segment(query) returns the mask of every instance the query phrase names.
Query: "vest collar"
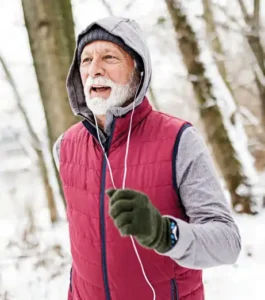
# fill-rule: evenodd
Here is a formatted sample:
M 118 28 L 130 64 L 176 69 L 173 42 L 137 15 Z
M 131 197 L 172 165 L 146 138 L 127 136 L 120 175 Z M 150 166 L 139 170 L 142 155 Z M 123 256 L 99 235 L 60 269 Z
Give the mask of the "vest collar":
M 129 131 L 131 115 L 132 115 L 132 111 L 130 111 L 130 112 L 123 116 L 114 118 L 116 119 L 112 140 L 112 143 L 113 147 L 116 143 L 120 142 L 125 139 L 127 140 L 128 135 Z M 144 120 L 145 120 L 148 115 L 152 110 L 152 108 L 147 98 L 145 97 L 143 101 L 140 105 L 136 107 L 132 118 L 132 133 L 134 129 L 138 125 Z
M 112 128 L 108 134 L 101 134 L 104 132 L 100 129 L 100 137 L 103 145 L 105 144 L 108 138 L 110 138 L 112 146 L 116 145 L 124 140 L 126 140 L 129 132 L 130 121 L 132 112 L 132 110 L 127 113 L 127 114 L 117 117 L 114 116 L 112 119 L 112 124 L 109 124 L 109 128 Z M 136 107 L 134 113 L 132 121 L 132 132 L 135 127 L 145 119 L 152 110 L 152 108 L 146 96 L 142 103 Z M 98 141 L 97 133 L 95 125 L 90 123 L 87 119 L 83 121 L 83 124 L 89 132 L 89 133 L 93 135 L 96 140 Z

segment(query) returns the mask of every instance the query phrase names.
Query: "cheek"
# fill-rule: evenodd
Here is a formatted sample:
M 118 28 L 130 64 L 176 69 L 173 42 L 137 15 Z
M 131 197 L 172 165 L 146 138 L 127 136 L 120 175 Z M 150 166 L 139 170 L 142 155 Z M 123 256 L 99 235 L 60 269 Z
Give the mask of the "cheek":
M 89 75 L 81 70 L 80 71 L 80 75 L 83 86 L 84 85 L 88 76 Z
M 117 67 L 110 69 L 112 70 L 108 70 L 108 77 L 115 82 L 119 84 L 127 84 L 130 79 L 130 74 L 131 74 L 127 68 L 123 66 L 115 66 Z

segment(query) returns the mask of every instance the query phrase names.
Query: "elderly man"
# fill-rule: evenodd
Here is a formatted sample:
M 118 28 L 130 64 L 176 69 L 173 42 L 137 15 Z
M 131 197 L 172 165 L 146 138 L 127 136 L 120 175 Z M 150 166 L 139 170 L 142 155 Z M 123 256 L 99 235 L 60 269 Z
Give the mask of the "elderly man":
M 59 169 L 67 205 L 67 214 L 69 225 L 72 259 L 73 258 L 68 299 L 99 300 L 172 300 L 204 300 L 204 292 L 201 269 L 209 267 L 235 263 L 240 251 L 240 236 L 221 188 L 208 151 L 201 137 L 188 122 L 153 110 L 145 96 L 151 79 L 151 68 L 150 55 L 137 23 L 128 19 L 110 17 L 93 23 L 79 35 L 76 50 L 67 81 L 67 87 L 71 106 L 74 114 L 82 117 L 83 120 L 67 130 L 54 145 L 54 156 Z

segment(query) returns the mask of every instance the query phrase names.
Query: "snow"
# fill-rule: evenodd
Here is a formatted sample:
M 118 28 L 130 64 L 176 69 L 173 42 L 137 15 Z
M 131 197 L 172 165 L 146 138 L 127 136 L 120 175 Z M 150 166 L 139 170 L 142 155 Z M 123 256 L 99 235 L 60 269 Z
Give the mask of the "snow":
M 0 299 L 63 299 L 67 299 L 67 285 L 69 281 L 70 256 L 68 251 L 69 247 L 68 239 L 66 234 L 67 230 L 66 222 L 62 222 L 54 228 L 37 228 L 33 235 L 29 234 L 24 242 L 20 244 L 18 238 L 19 236 L 17 231 L 14 239 L 5 247 L 5 251 L 1 249 L 1 257 L 5 257 L 1 261 L 1 269 L 4 270 L 0 278 Z M 46 220 L 48 216 L 47 212 L 44 216 Z M 8 297 L 4 298 L 4 293 L 7 293 Z M 1 222 L 1 226 L 6 225 Z M 10 233 L 13 231 L 10 228 Z
M 63 207 L 58 197 L 57 201 L 60 217 L 59 223 L 51 227 L 45 200 L 44 191 L 35 164 L 35 159 L 29 146 L 25 126 L 17 110 L 12 91 L 0 69 L 0 144 L 0 153 L 1 157 L 0 176 L 0 300 L 51 300 L 66 299 L 71 261 L 68 228 Z M 133 18 L 140 23 L 145 32 L 151 53 L 154 72 L 152 82 L 154 90 L 159 100 L 159 106 L 164 112 L 173 113 L 180 117 L 190 119 L 195 123 L 200 122 L 192 97 L 192 93 L 185 78 L 187 74 L 176 46 L 173 30 L 170 25 L 164 1 L 147 0 L 143 6 L 142 1 L 137 0 L 132 3 L 130 10 L 126 10 L 127 1 L 110 1 L 114 13 Z M 204 279 L 207 300 L 264 299 L 263 283 L 265 276 L 265 212 L 257 216 L 234 216 L 239 226 L 243 241 L 241 254 L 236 264 L 205 270 Z M 42 147 L 47 147 L 44 115 L 40 100 L 26 32 L 19 0 L 0 0 L 0 37 L 2 42 L 0 46 L 0 54 L 4 56 L 21 94 L 30 119 L 43 143 Z M 246 162 L 245 169 L 251 180 L 265 182 L 265 176 L 259 179 L 253 167 L 253 162 L 246 149 L 246 139 L 242 131 L 242 125 L 232 129 L 228 119 L 235 109 L 230 96 L 216 73 L 209 51 L 205 49 L 202 58 L 207 65 L 208 76 L 215 78 L 216 93 L 222 105 L 232 137 L 240 137 L 239 157 Z M 108 12 L 100 1 L 72 0 L 77 33 L 91 22 L 99 18 L 107 16 Z M 20 146 L 12 139 L 3 147 L 4 132 L 19 133 Z M 189 12 L 198 14 L 202 12 L 199 0 L 184 1 L 190 5 Z M 166 20 L 163 25 L 158 25 L 156 20 L 163 16 Z M 232 51 L 239 47 L 236 41 L 232 39 Z M 234 4 L 227 0 L 219 1 L 220 5 Z M 46 158 L 50 165 L 51 157 L 46 153 Z M 224 16 L 220 16 L 220 21 L 225 21 Z M 197 25 L 198 18 L 192 22 Z
M 206 288 L 206 300 L 240 299 L 241 300 L 248 299 L 259 300 L 264 299 L 265 256 L 265 214 L 264 212 L 258 216 L 253 217 L 247 216 L 234 216 L 239 227 L 243 242 L 242 246 L 242 250 L 239 258 L 235 265 L 229 266 L 223 266 L 207 270 L 204 273 L 204 280 Z

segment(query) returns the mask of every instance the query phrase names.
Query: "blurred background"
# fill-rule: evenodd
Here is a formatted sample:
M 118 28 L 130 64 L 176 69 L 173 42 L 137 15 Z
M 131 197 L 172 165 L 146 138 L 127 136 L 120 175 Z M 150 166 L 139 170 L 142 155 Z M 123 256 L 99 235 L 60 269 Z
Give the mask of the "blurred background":
M 153 74 L 148 96 L 153 108 L 190 121 L 203 135 L 214 159 L 226 196 L 242 235 L 242 252 L 237 262 L 233 265 L 204 270 L 204 280 L 207 300 L 264 299 L 265 257 L 265 92 L 265 0 L 118 0 L 114 1 L 106 0 L 0 0 L 0 209 L 0 298 L 5 300 L 66 299 L 71 261 L 64 199 L 58 175 L 52 157 L 52 147 L 57 137 L 73 124 L 79 121 L 71 112 L 65 88 L 65 81 L 75 46 L 76 35 L 94 20 L 111 15 L 126 17 L 136 20 L 142 28 L 151 53 Z

